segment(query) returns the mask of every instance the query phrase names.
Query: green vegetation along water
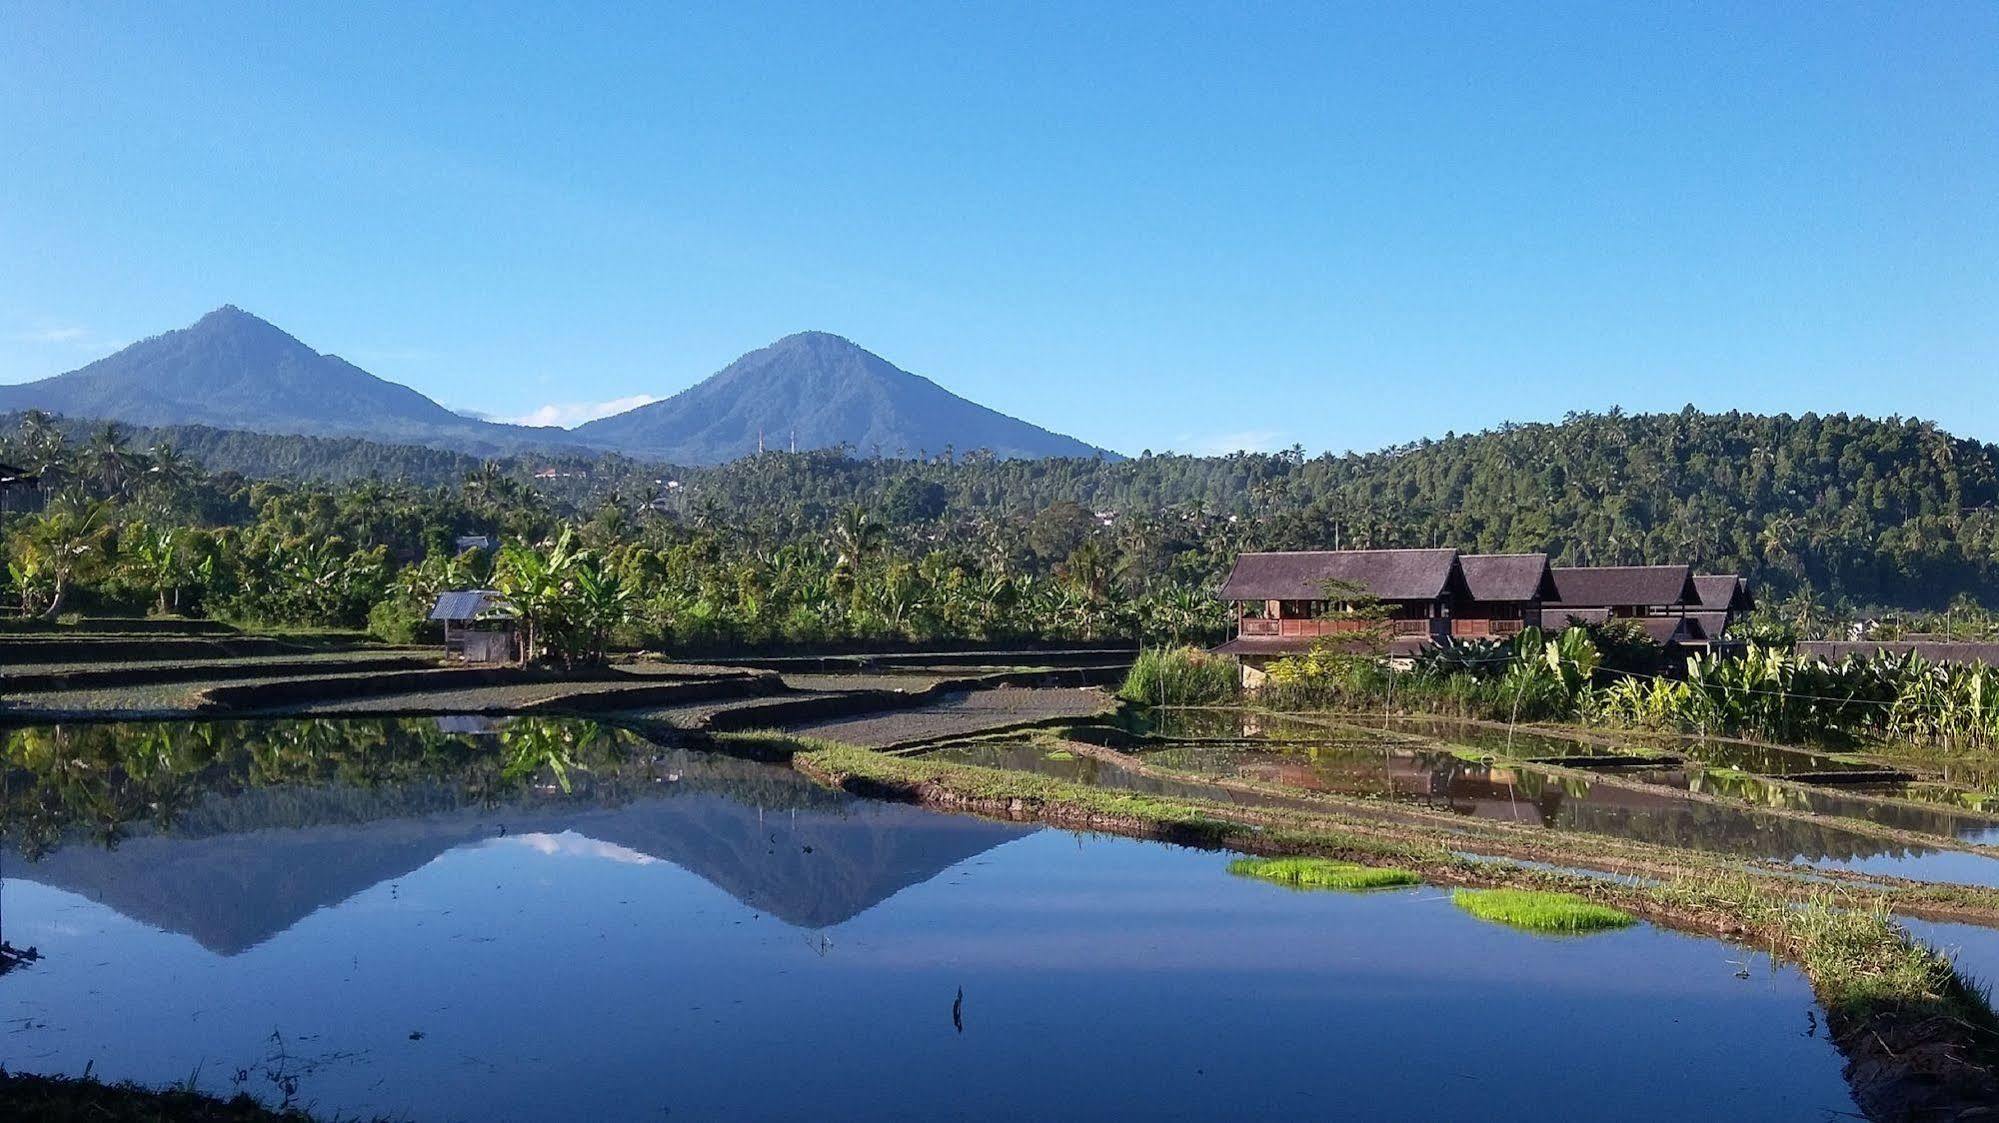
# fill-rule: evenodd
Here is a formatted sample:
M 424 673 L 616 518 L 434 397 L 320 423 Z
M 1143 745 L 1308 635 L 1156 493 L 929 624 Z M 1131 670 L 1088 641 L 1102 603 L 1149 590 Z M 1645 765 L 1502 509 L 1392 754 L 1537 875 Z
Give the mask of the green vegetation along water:
M 10 741 L 2 937 L 44 956 L 0 978 L 14 1023 L 0 1041 L 7 1069 L 237 1089 L 335 1114 L 407 1118 L 918 1117 L 1286 1116 L 1545 1119 L 1549 1058 L 1560 1058 L 1563 1097 L 1621 1117 L 1815 1117 L 1855 1109 L 1834 1046 L 1815 1033 L 1812 995 L 1797 971 L 1742 948 L 1641 925 L 1572 943 L 1479 922 L 1429 887 L 1307 894 L 1228 874 L 1232 855 L 934 813 L 821 788 L 791 770 L 659 744 L 586 722 L 299 722 L 17 731 Z M 1312 1041 L 1311 1064 L 1271 1065 L 1274 1044 Z M 1605 1048 L 1575 1050 L 1577 1024 Z

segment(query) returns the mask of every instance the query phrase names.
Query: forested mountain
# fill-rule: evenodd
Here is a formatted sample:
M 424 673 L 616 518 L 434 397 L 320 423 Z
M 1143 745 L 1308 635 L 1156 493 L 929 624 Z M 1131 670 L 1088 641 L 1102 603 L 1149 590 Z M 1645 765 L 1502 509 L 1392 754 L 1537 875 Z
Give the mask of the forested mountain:
M 234 306 L 223 306 L 188 327 L 145 339 L 77 370 L 30 383 L 0 386 L 0 409 L 38 409 L 71 417 L 110 420 L 143 425 L 203 425 L 272 433 L 355 436 L 384 441 L 403 441 L 485 452 L 570 442 L 567 431 L 496 424 L 462 417 L 408 387 L 378 377 L 334 355 L 323 355 L 271 324 Z
M 667 399 L 579 426 L 574 433 L 586 443 L 680 463 L 714 464 L 754 454 L 762 447 L 812 450 L 845 446 L 859 454 L 906 458 L 946 451 L 984 449 L 1001 458 L 1098 455 L 1102 450 L 973 403 L 842 338 L 822 332 L 802 332 L 745 355 L 706 380 Z
M 133 447 L 167 444 L 213 471 L 325 481 L 377 480 L 455 489 L 469 475 L 510 482 L 560 517 L 637 527 L 726 528 L 748 547 L 819 540 L 855 505 L 907 542 L 943 544 L 1047 571 L 1085 540 L 1100 538 L 1126 575 L 1174 572 L 1190 584 L 1211 579 L 1237 548 L 1451 545 L 1470 551 L 1549 551 L 1561 562 L 1603 564 L 1673 561 L 1749 575 L 1767 601 L 1807 591 L 1827 602 L 1933 608 L 1962 597 L 1999 606 L 1999 447 L 1959 438 L 1918 420 L 1699 413 L 1690 409 L 1673 415 L 1582 414 L 1554 424 L 1515 425 L 1357 455 L 1239 454 L 1226 457 L 1146 456 L 1120 463 L 1092 458 L 1001 460 L 983 456 L 921 462 L 826 453 L 767 453 L 717 467 L 675 468 L 608 454 L 519 455 L 489 463 L 427 449 L 190 429 L 136 430 Z M 103 437 L 71 424 L 73 472 L 87 473 Z M 18 437 L 0 443 L 0 459 L 36 466 L 49 442 Z M 242 510 L 223 478 L 202 494 L 201 511 Z M 491 526 L 438 526 L 427 541 Z M 21 431 L 19 420 L 0 419 L 0 434 Z M 436 505 L 416 493 L 406 503 Z

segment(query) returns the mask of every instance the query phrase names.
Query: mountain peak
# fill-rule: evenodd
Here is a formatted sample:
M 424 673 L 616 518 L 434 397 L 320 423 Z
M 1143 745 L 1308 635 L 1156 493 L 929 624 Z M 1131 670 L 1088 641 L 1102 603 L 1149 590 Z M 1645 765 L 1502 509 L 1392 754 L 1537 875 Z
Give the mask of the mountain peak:
M 851 340 L 838 334 L 817 330 L 804 330 L 787 335 L 774 342 L 773 347 L 791 343 L 822 343 L 835 344 L 856 349 L 862 349 Z
M 749 455 L 768 447 L 808 449 L 847 447 L 861 454 L 900 458 L 944 451 L 986 449 L 1004 458 L 1093 457 L 1102 450 L 976 404 L 894 364 L 845 337 L 822 331 L 797 332 L 742 356 L 708 379 L 667 399 L 579 426 L 574 432 L 585 442 L 680 463 L 717 463 Z
M 252 321 L 262 324 L 269 324 L 260 318 L 233 304 L 225 304 L 203 315 L 196 323 L 196 327 L 202 324 L 222 324 L 231 322 Z
M 269 432 L 370 437 L 383 440 L 451 440 L 460 445 L 482 439 L 522 439 L 500 426 L 479 426 L 457 416 L 408 387 L 386 381 L 333 356 L 321 353 L 274 325 L 232 304 L 214 309 L 192 325 L 147 338 L 77 370 L 33 383 L 0 387 L 0 409 L 40 408 L 64 415 L 155 426 L 189 424 Z

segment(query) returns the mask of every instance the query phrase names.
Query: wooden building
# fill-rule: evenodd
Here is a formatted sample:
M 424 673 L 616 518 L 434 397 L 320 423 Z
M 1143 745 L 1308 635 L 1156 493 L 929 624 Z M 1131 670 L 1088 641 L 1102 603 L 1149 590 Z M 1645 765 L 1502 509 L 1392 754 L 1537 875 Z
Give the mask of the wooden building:
M 1461 555 L 1459 562 L 1467 590 L 1467 599 L 1456 606 L 1452 616 L 1450 633 L 1456 637 L 1470 638 L 1509 637 L 1542 624 L 1544 603 L 1557 598 L 1550 564 L 1545 554 Z
M 472 664 L 492 665 L 518 662 L 521 656 L 519 630 L 503 595 L 493 590 L 468 590 L 441 593 L 427 619 L 443 624 L 445 654 Z
M 1746 579 L 1734 574 L 1695 575 L 1694 581 L 1698 595 L 1698 603 L 1691 615 L 1700 623 L 1710 643 L 1719 644 L 1724 642 L 1730 629 L 1755 608 L 1755 602 Z
M 1270 660 L 1311 650 L 1322 642 L 1385 650 L 1390 657 L 1405 657 L 1449 634 L 1451 608 L 1469 597 L 1456 551 L 1447 549 L 1414 549 L 1254 553 L 1241 554 L 1219 595 L 1233 604 L 1237 636 L 1217 650 L 1241 659 L 1245 685 L 1258 685 Z
M 1700 600 L 1691 567 L 1682 565 L 1606 567 L 1555 567 L 1552 571 L 1558 599 L 1543 606 L 1544 619 L 1552 626 L 1599 625 L 1615 620 L 1629 623 L 1646 632 L 1655 642 L 1667 647 L 1705 644 L 1708 637 L 1700 621 L 1691 616 Z
M 1513 637 L 1529 626 L 1553 629 L 1621 621 L 1638 628 L 1663 647 L 1685 649 L 1701 648 L 1711 641 L 1705 613 L 1724 614 L 1711 634 L 1719 638 L 1729 621 L 1751 604 L 1746 584 L 1731 574 L 1707 579 L 1706 599 L 1689 566 L 1552 567 L 1544 554 L 1462 555 L 1449 548 L 1245 553 L 1241 555 L 1219 594 L 1234 605 L 1235 637 L 1216 650 L 1241 659 L 1245 686 L 1257 686 L 1270 661 L 1330 644 L 1404 660 L 1429 645 L 1464 640 Z

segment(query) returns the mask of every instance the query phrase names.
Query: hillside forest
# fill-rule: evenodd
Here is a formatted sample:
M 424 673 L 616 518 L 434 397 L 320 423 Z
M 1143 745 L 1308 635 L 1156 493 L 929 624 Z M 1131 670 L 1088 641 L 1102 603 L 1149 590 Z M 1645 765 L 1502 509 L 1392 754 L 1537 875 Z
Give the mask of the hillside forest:
M 1999 450 L 1916 420 L 1698 413 L 1586 414 L 1358 454 L 1244 453 L 1222 457 L 1009 460 L 947 448 L 906 460 L 856 456 L 849 450 L 762 454 L 715 468 L 676 468 L 612 455 L 526 456 L 488 462 L 423 448 L 193 428 L 136 429 L 76 423 L 31 413 L 0 422 L 0 459 L 42 477 L 34 494 L 8 497 L 5 600 L 19 615 L 155 612 L 211 616 L 258 627 L 358 627 L 409 640 L 436 590 L 491 583 L 525 600 L 560 589 L 574 625 L 550 630 L 551 653 L 580 658 L 611 644 L 694 650 L 743 645 L 944 640 L 1214 639 L 1226 620 L 1211 592 L 1240 550 L 1451 545 L 1470 552 L 1548 551 L 1560 565 L 1688 561 L 1704 572 L 1741 572 L 1755 582 L 1762 605 L 1750 628 L 1769 638 L 1925 630 L 1985 638 L 1999 594 Z M 459 552 L 463 536 L 491 536 L 495 550 Z

